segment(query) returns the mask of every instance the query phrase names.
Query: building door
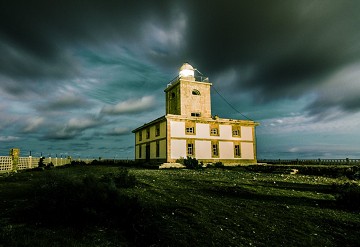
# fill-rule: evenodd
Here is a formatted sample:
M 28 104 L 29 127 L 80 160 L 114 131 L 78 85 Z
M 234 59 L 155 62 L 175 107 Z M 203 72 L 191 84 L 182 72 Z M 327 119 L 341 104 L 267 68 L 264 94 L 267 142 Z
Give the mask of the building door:
M 145 158 L 146 156 L 146 161 L 149 161 L 150 159 L 150 144 L 146 144 L 146 154 Z

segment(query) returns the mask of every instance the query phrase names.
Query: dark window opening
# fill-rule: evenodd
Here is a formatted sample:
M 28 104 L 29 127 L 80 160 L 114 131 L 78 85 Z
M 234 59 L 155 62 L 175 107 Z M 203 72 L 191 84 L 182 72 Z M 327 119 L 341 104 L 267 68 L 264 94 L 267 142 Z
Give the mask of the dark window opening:
M 187 127 L 186 129 L 186 133 L 189 134 L 194 134 L 195 132 L 193 127 Z
M 213 128 L 212 130 L 211 128 L 211 133 L 209 134 L 214 135 L 218 135 L 218 129 L 217 128 Z
M 200 95 L 200 92 L 198 90 L 194 89 L 192 92 L 192 95 Z
M 188 155 L 193 155 L 194 153 L 194 147 L 192 143 L 189 143 L 187 148 L 189 149 L 187 150 L 188 152 L 187 151 Z
M 235 150 L 235 155 L 236 157 L 240 157 L 240 145 L 235 145 L 235 149 L 234 152 Z
M 213 144 L 212 147 L 212 152 L 213 156 L 218 156 L 218 145 L 217 144 Z
M 160 151 L 160 146 L 158 140 L 156 143 L 156 157 L 159 157 Z
M 155 136 L 159 136 L 160 134 L 160 125 L 158 125 L 160 124 L 156 125 L 155 134 Z

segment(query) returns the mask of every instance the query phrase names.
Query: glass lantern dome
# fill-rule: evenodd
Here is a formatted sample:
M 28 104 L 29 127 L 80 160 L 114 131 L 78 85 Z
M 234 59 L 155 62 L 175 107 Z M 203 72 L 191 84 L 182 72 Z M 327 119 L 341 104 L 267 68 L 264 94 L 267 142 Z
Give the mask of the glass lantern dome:
M 184 63 L 180 68 L 179 77 L 194 77 L 194 70 L 193 66 L 192 66 L 188 63 Z

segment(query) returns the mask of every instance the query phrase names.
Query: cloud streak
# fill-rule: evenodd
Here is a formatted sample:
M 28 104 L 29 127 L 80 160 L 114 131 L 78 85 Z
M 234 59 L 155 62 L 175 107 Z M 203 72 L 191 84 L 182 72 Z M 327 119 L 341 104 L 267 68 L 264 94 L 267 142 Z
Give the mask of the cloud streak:
M 0 136 L 0 142 L 9 142 L 16 141 L 20 139 L 20 137 L 12 136 Z
M 100 113 L 104 115 L 118 115 L 127 114 L 140 113 L 148 110 L 154 107 L 155 105 L 155 100 L 153 96 L 145 96 L 139 99 L 130 99 L 119 103 L 115 105 L 108 105 L 103 107 Z

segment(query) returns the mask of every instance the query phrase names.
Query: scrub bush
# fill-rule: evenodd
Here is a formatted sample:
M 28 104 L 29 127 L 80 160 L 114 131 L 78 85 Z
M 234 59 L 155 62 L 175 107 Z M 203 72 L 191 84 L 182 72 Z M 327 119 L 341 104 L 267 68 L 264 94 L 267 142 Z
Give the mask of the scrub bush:
M 71 166 L 85 166 L 86 164 L 86 162 L 82 161 L 73 161 L 75 160 L 71 161 Z
M 124 168 L 119 168 L 119 172 L 117 173 L 109 173 L 102 176 L 101 181 L 105 182 L 109 184 L 113 184 L 116 186 L 114 187 L 123 188 L 131 188 L 135 186 L 137 182 L 136 177 L 133 175 L 129 174 L 128 170 Z
M 87 176 L 80 180 L 72 180 L 65 177 L 56 176 L 52 176 L 43 183 L 35 188 L 35 195 L 33 203 L 29 210 L 28 215 L 32 215 L 30 220 L 38 221 L 35 223 L 50 225 L 81 225 L 96 224 L 115 225 L 124 228 L 130 227 L 137 215 L 142 210 L 137 198 L 132 198 L 124 194 L 114 186 L 115 182 L 102 180 L 92 176 Z
M 180 163 L 180 164 L 184 165 L 184 157 L 180 157 L 179 159 L 176 159 L 176 163 Z
M 185 164 L 186 168 L 191 169 L 197 169 L 201 168 L 201 166 L 196 158 L 193 158 L 189 156 L 185 159 L 184 160 L 184 166 Z
M 38 164 L 38 167 L 41 168 L 46 166 L 46 164 L 44 162 L 45 157 L 40 157 Z
M 217 168 L 224 168 L 224 164 L 221 162 L 216 162 L 215 164 L 214 162 L 214 167 Z
M 360 187 L 359 185 L 355 183 L 351 183 L 347 182 L 348 183 L 340 184 L 333 184 L 333 188 L 336 194 L 335 198 L 336 198 L 337 205 L 343 208 L 358 211 L 360 211 Z

